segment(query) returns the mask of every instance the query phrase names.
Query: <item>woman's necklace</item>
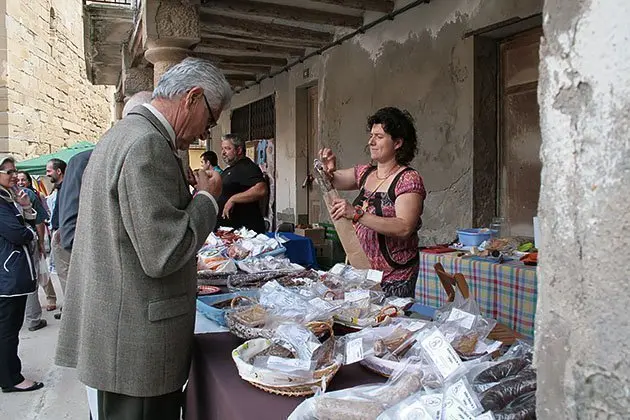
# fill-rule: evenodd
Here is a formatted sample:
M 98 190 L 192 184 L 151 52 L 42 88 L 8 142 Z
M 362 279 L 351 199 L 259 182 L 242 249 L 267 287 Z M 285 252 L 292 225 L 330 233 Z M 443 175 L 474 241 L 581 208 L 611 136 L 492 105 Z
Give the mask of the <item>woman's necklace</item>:
M 362 208 L 364 212 L 367 212 L 369 205 L 369 200 L 375 195 L 378 190 L 385 182 L 395 171 L 399 169 L 399 165 L 395 165 L 388 173 L 388 175 L 384 178 L 380 178 L 378 175 L 378 169 L 376 170 L 375 175 L 376 178 L 381 181 L 372 191 L 369 196 L 366 197 L 363 203 Z

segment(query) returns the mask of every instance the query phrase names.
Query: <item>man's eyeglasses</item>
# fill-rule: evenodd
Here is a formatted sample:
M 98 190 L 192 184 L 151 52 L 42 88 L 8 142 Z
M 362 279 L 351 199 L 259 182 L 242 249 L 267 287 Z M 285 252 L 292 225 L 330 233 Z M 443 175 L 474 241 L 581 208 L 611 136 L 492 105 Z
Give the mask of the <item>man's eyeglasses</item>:
M 18 171 L 14 169 L 10 170 L 0 170 L 0 173 L 3 174 L 9 175 L 13 175 L 17 174 Z
M 206 97 L 204 93 L 203 96 L 205 102 L 208 109 L 209 114 L 208 129 L 211 129 L 217 126 L 217 122 L 212 112 L 212 110 Z

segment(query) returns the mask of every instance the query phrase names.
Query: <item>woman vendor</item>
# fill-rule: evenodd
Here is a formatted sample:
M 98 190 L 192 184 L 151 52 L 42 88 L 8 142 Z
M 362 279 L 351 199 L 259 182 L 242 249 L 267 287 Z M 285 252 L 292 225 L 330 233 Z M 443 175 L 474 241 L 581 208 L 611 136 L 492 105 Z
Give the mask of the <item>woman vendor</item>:
M 422 224 L 421 217 L 426 194 L 421 175 L 409 165 L 417 152 L 417 138 L 413 120 L 410 113 L 391 107 L 379 110 L 368 118 L 369 139 L 368 147 L 372 163 L 358 165 L 353 168 L 337 169 L 336 156 L 330 149 L 321 149 L 320 158 L 333 185 L 338 190 L 359 190 L 358 195 L 352 204 L 342 198 L 332 202 L 331 215 L 335 220 L 346 218 L 353 221 L 358 238 L 373 268 L 383 272 L 382 289 L 388 296 L 413 297 L 419 269 L 418 238 L 417 233 Z

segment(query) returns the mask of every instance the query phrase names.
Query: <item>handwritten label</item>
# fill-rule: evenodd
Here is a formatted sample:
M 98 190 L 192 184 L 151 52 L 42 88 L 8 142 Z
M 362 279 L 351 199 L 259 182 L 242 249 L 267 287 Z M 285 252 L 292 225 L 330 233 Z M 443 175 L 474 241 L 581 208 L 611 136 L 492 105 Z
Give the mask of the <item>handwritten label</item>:
M 363 342 L 362 338 L 357 338 L 346 343 L 346 364 L 351 364 L 360 361 L 364 359 L 363 348 Z
M 355 291 L 346 292 L 344 298 L 345 302 L 351 302 L 349 303 L 360 301 L 364 299 L 369 299 L 370 295 L 369 291 L 367 290 L 353 290 Z
M 455 350 L 450 345 L 440 331 L 436 329 L 421 341 L 421 345 L 425 350 L 443 377 L 446 378 L 452 374 L 461 365 L 461 361 Z
M 453 307 L 447 321 L 455 321 L 460 325 L 467 329 L 471 329 L 476 319 L 475 315 L 469 313 Z
M 377 270 L 369 269 L 367 273 L 367 280 L 368 280 L 379 283 L 382 281 L 383 276 L 383 272 Z

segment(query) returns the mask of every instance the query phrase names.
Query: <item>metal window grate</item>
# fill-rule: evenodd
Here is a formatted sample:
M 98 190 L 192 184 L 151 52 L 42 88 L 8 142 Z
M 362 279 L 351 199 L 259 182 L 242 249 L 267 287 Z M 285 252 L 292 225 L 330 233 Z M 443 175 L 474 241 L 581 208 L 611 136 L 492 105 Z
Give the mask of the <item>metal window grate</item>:
M 246 141 L 275 138 L 275 101 L 273 96 L 269 96 L 234 110 L 231 117 L 231 131 Z

